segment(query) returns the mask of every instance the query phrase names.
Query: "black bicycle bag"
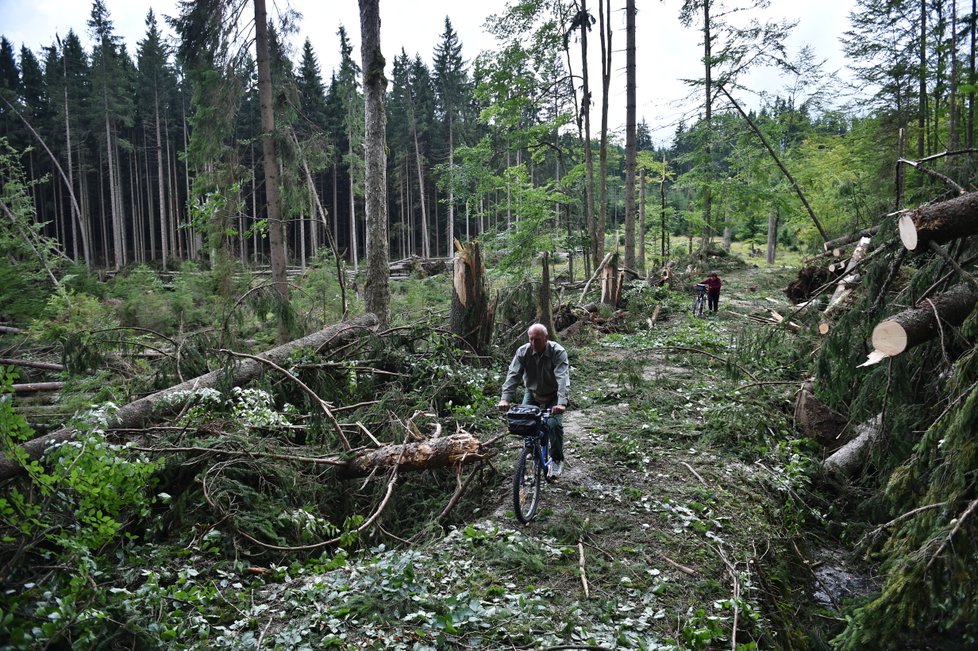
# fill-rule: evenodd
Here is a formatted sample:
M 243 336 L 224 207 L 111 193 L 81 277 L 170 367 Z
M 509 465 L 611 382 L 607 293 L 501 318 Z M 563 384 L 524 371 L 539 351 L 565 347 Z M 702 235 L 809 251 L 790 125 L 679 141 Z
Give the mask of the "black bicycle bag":
M 519 435 L 531 435 L 536 432 L 541 419 L 542 410 L 538 406 L 521 404 L 510 407 L 507 413 L 508 430 L 510 434 Z

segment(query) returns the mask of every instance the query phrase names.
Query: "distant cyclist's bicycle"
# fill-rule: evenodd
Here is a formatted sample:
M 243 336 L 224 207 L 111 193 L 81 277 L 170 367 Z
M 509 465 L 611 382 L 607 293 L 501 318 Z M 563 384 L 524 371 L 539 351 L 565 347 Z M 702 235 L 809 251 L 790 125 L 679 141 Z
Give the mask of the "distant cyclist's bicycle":
M 513 505 L 517 520 L 526 525 L 535 517 L 540 500 L 541 482 L 546 476 L 550 463 L 548 455 L 549 429 L 547 421 L 550 416 L 550 409 L 544 410 L 532 405 L 513 405 L 507 413 L 509 433 L 523 438 L 523 447 L 517 460 L 513 481 Z
M 707 287 L 705 284 L 699 283 L 694 286 L 694 298 L 692 308 L 693 315 L 702 316 L 706 303 Z

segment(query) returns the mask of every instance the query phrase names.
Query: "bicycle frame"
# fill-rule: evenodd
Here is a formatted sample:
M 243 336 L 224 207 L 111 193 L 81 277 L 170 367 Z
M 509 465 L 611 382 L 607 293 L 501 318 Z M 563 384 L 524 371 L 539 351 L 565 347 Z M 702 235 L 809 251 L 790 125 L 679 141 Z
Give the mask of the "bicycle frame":
M 693 316 L 694 315 L 702 316 L 705 307 L 707 291 L 707 285 L 700 283 L 694 286 L 695 294 L 692 309 Z
M 549 409 L 543 411 L 534 434 L 523 435 L 523 444 L 517 461 L 513 479 L 513 502 L 515 515 L 521 523 L 527 524 L 535 517 L 539 502 L 542 481 L 548 472 L 550 463 L 548 457 L 550 428 L 547 422 L 551 414 Z

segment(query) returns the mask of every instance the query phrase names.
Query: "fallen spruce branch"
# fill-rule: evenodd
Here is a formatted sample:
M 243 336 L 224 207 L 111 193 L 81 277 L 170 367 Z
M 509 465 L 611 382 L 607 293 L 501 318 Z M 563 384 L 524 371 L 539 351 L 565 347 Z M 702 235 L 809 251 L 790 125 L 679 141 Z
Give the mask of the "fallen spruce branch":
M 225 369 L 219 369 L 144 397 L 120 407 L 109 426 L 121 429 L 137 428 L 151 419 L 157 406 L 174 397 L 186 395 L 189 400 L 194 390 L 217 386 L 226 375 Z M 319 350 L 335 348 L 355 338 L 364 331 L 376 327 L 378 318 L 372 314 L 365 314 L 351 320 L 330 326 L 311 335 L 287 343 L 265 352 L 261 358 L 277 363 L 287 361 L 293 351 L 300 348 L 309 347 Z M 30 460 L 40 459 L 47 447 L 72 440 L 77 432 L 71 427 L 64 427 L 46 435 L 29 440 L 21 446 Z M 230 373 L 232 384 L 240 386 L 258 377 L 264 369 L 264 363 L 248 359 L 233 364 Z M 22 474 L 23 466 L 6 456 L 0 456 L 0 481 Z M 182 400 L 180 404 L 187 404 L 187 400 Z

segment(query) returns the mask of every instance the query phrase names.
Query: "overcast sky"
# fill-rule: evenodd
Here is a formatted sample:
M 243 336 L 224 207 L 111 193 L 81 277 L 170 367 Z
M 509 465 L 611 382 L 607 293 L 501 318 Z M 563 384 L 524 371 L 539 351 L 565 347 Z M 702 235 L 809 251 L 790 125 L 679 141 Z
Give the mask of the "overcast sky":
M 637 31 L 638 119 L 648 121 L 656 144 L 669 142 L 680 119 L 695 116 L 695 102 L 684 101 L 691 91 L 680 79 L 702 77 L 700 33 L 683 27 L 678 20 L 680 0 L 638 0 Z M 462 54 L 470 62 L 480 51 L 494 48 L 494 39 L 482 28 L 487 16 L 504 10 L 507 0 L 380 0 L 382 49 L 389 62 L 404 48 L 410 57 L 417 53 L 430 64 L 432 51 L 440 41 L 446 15 L 450 18 L 462 45 Z M 40 56 L 40 50 L 73 28 L 88 50 L 91 44 L 86 24 L 93 4 L 89 0 L 0 0 L 0 33 L 13 43 L 18 56 L 23 44 Z M 772 0 L 764 16 L 770 20 L 799 20 L 788 46 L 793 55 L 804 45 L 813 46 L 819 59 L 826 59 L 826 73 L 842 69 L 843 63 L 838 38 L 849 26 L 848 16 L 856 0 Z M 359 44 L 358 0 L 292 0 L 291 6 L 302 14 L 299 33 L 295 38 L 296 61 L 304 38 L 309 37 L 321 66 L 325 83 L 339 62 L 337 28 L 343 23 L 355 47 Z M 145 36 L 145 18 L 149 7 L 154 10 L 165 34 L 172 34 L 162 17 L 175 14 L 176 0 L 104 0 L 118 35 L 122 36 L 131 55 L 135 55 L 137 42 Z M 624 0 L 612 0 L 615 58 L 611 92 L 612 128 L 620 128 L 624 120 L 625 93 L 624 88 Z M 788 82 L 770 73 L 753 75 L 745 84 L 753 89 L 776 93 Z M 270 17 L 287 5 L 285 0 L 266 0 Z M 596 29 L 588 43 L 596 61 L 599 44 Z M 600 93 L 600 83 L 592 80 L 596 103 Z M 743 96 L 743 102 L 756 104 L 756 100 Z M 353 54 L 359 62 L 359 47 Z

